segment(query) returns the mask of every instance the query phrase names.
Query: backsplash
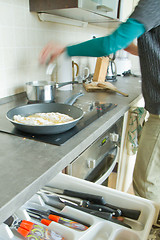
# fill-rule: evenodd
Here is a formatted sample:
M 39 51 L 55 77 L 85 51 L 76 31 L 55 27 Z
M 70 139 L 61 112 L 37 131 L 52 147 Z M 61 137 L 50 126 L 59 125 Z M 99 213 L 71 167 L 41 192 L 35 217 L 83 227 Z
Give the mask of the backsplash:
M 50 41 L 53 40 L 64 45 L 75 43 L 91 39 L 94 35 L 98 37 L 109 34 L 111 29 L 100 28 L 100 27 L 89 25 L 85 28 L 71 26 L 62 24 L 58 24 L 40 21 L 36 13 L 31 13 L 29 10 L 29 0 L 0 0 L 0 30 L 1 34 L 0 41 L 0 81 L 1 85 L 0 92 L 0 98 L 1 98 L 21 92 L 25 91 L 25 82 L 36 80 L 47 80 L 46 71 L 45 67 L 39 65 L 38 60 L 39 54 L 44 45 Z M 93 64 L 95 63 L 95 59 L 91 58 L 81 58 L 76 60 L 84 63 L 92 68 L 91 71 L 93 71 Z

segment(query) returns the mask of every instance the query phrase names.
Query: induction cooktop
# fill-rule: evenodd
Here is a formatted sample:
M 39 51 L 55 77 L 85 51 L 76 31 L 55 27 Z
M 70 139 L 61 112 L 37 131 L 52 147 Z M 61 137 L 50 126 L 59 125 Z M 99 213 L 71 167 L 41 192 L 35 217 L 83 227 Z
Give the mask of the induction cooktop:
M 13 124 L 11 124 L 8 119 L 4 118 L 1 122 L 0 127 L 0 131 L 4 132 L 21 137 L 31 139 L 38 141 L 47 143 L 59 146 L 63 144 L 71 138 L 76 134 L 93 122 L 95 121 L 103 115 L 115 108 L 118 104 L 109 103 L 97 102 L 89 101 L 82 105 L 83 104 L 75 105 L 83 110 L 84 114 L 82 119 L 78 122 L 76 126 L 69 130 L 63 133 L 58 134 L 40 135 L 27 133 L 16 129 Z

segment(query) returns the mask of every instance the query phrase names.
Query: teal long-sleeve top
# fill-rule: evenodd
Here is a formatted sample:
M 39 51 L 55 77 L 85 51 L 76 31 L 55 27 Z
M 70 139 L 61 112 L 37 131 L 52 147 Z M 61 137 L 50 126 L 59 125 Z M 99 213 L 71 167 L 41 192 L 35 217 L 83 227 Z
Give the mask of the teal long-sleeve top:
M 145 32 L 145 28 L 143 24 L 132 18 L 129 18 L 126 22 L 121 24 L 113 33 L 107 36 L 102 37 L 93 39 L 82 43 L 66 47 L 67 54 L 70 56 L 82 56 L 95 57 L 108 56 L 109 54 L 114 53 L 119 50 L 122 49 L 126 48 L 134 39 L 139 37 Z

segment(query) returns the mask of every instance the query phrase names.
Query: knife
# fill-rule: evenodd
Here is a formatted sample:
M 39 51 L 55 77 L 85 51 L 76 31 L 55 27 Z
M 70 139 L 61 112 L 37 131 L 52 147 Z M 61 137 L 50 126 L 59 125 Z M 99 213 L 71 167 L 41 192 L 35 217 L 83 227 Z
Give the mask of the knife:
M 64 189 L 65 190 L 59 189 L 57 189 L 53 187 L 48 187 L 49 186 L 42 188 L 42 189 L 50 191 L 55 193 L 69 196 L 73 197 L 77 197 L 81 199 L 88 200 L 92 202 L 92 201 L 97 204 L 100 204 L 105 205 L 106 202 L 102 196 L 98 196 L 98 195 L 91 194 L 80 192 Z
M 69 206 L 80 210 L 88 213 L 92 213 L 92 215 L 99 216 L 97 217 L 103 216 L 101 217 L 107 220 L 112 217 L 112 213 L 108 213 L 108 212 L 105 213 L 96 211 L 82 207 L 79 206 L 75 203 L 71 202 L 67 200 L 62 199 L 59 197 L 55 195 L 56 196 L 51 195 L 53 196 L 45 196 L 45 194 L 43 193 L 36 193 L 38 194 L 42 197 L 43 201 L 48 205 L 55 207 L 56 207 L 62 210 L 65 206 Z
M 121 216 L 122 216 L 136 220 L 138 219 L 141 213 L 141 211 L 140 210 L 136 210 L 132 209 L 124 208 L 107 203 L 103 197 L 103 196 L 96 195 L 84 193 L 69 190 L 63 189 L 65 190 L 55 188 L 53 187 L 47 187 L 49 186 L 45 187 L 42 189 L 46 190 L 59 194 L 75 197 L 77 197 L 81 199 L 88 200 L 93 203 L 105 206 L 115 210 L 121 211 Z
M 76 209 L 90 214 L 101 218 L 109 221 L 114 222 L 120 225 L 124 226 L 128 228 L 132 228 L 129 225 L 122 222 L 116 219 L 113 219 L 112 216 L 113 215 L 112 213 L 95 211 L 87 208 L 81 207 L 74 203 L 72 203 L 66 200 L 62 199 L 55 195 L 56 196 L 47 196 L 43 193 L 38 192 L 37 194 L 39 194 L 42 198 L 45 203 L 51 206 L 56 207 L 61 209 L 65 207 L 65 206 L 69 206 Z
M 101 212 L 107 212 L 111 213 L 116 217 L 120 216 L 121 214 L 121 210 L 117 209 L 116 210 L 105 206 L 103 205 L 94 204 L 89 201 L 80 199 L 81 198 L 77 198 L 64 195 L 60 195 L 56 193 L 53 193 L 49 191 L 45 190 L 39 190 L 51 196 L 55 196 L 55 195 L 61 198 L 61 199 L 68 200 L 79 205 L 80 206 L 88 208 L 94 210 Z
M 120 207 L 106 203 L 105 206 L 110 207 L 108 208 L 119 209 L 121 210 L 121 216 L 129 218 L 136 220 L 138 220 L 139 216 L 140 216 L 141 212 L 140 210 L 137 210 L 125 208 Z
M 82 203 L 83 200 L 77 197 L 73 197 L 65 195 L 60 194 L 53 192 L 42 189 L 40 189 L 40 192 L 47 194 L 45 195 L 50 195 L 51 197 L 51 195 L 55 196 L 55 195 L 59 197 L 65 198 L 65 199 L 73 202 L 78 204 Z
M 105 212 L 104 214 L 104 212 L 100 212 L 89 209 L 75 205 L 69 202 L 62 199 L 61 199 L 67 207 L 68 206 L 69 206 L 78 210 L 88 213 L 97 217 L 100 217 L 101 218 L 112 222 L 123 226 L 132 229 L 130 228 L 132 227 L 127 224 L 116 219 L 112 218 L 112 214 L 110 213 Z
M 48 205 L 52 207 L 54 207 L 61 210 L 65 207 L 65 204 L 61 201 L 60 201 L 59 197 L 55 195 L 54 197 L 53 195 L 51 199 L 51 196 L 47 196 L 43 193 L 39 192 L 35 193 L 40 196 L 46 205 Z
M 79 206 L 85 207 L 89 209 L 95 210 L 100 212 L 104 212 L 113 213 L 111 214 L 115 217 L 117 217 L 121 216 L 121 210 L 119 209 L 113 209 L 106 206 L 95 204 L 90 203 L 89 201 L 83 200 L 82 203 L 83 204 Z

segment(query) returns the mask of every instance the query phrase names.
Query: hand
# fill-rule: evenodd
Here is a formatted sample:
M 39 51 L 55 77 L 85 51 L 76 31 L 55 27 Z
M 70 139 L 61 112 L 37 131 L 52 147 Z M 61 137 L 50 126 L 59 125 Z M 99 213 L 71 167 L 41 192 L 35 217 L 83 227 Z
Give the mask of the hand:
M 45 64 L 46 63 L 48 64 L 54 61 L 54 59 L 65 51 L 65 47 L 60 46 L 60 45 L 53 42 L 51 42 L 47 44 L 42 50 L 40 54 L 39 60 L 41 64 Z

